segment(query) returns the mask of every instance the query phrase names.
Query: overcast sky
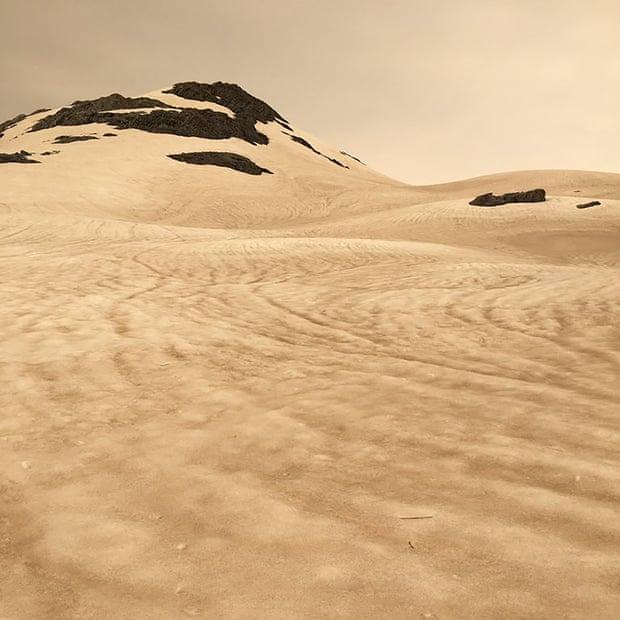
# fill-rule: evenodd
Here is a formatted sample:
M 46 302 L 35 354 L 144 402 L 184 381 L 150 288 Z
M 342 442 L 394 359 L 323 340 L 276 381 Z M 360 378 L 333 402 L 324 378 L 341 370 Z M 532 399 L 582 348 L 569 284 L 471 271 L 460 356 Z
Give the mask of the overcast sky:
M 448 181 L 495 172 L 521 169 L 566 168 L 620 172 L 620 2 L 613 0 L 189 0 L 0 0 L 0 120 L 41 107 L 53 107 L 114 92 L 136 95 L 184 80 L 236 82 L 274 107 L 292 123 L 340 149 L 356 155 L 382 173 L 413 184 Z

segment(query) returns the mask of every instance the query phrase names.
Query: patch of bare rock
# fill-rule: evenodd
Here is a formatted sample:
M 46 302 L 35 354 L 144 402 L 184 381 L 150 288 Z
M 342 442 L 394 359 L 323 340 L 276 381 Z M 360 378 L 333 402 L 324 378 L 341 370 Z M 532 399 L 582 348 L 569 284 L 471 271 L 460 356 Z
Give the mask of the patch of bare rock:
M 33 154 L 23 150 L 22 151 L 13 153 L 0 153 L 0 164 L 7 163 L 14 163 L 27 164 L 40 163 L 40 162 L 29 157 Z
M 544 189 L 537 188 L 532 190 L 508 193 L 497 195 L 490 193 L 483 194 L 478 196 L 468 203 L 471 205 L 478 206 L 497 206 L 512 203 L 521 203 L 544 202 L 546 199 L 546 193 Z
M 230 168 L 247 174 L 256 175 L 260 175 L 264 173 L 273 174 L 270 170 L 259 166 L 247 157 L 238 154 L 227 152 L 187 152 L 189 153 L 170 154 L 168 157 L 177 161 L 197 165 L 211 165 Z

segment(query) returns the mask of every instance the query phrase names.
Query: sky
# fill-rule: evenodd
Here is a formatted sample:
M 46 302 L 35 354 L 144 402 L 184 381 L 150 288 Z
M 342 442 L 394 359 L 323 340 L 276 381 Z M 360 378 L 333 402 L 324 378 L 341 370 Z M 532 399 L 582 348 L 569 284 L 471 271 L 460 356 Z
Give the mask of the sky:
M 620 3 L 615 0 L 265 0 L 18 0 L 0 0 L 0 121 L 42 107 L 55 107 L 115 92 L 135 96 L 185 80 L 235 82 L 276 109 L 293 124 L 337 148 L 352 153 L 381 173 L 412 184 L 438 183 L 504 171 L 530 169 L 575 169 L 620 172 Z

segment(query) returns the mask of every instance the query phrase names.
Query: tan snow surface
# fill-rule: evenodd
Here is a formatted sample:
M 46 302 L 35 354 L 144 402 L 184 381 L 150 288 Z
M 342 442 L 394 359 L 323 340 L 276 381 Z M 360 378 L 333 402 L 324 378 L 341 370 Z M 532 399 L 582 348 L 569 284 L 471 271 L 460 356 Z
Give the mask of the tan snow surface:
M 222 168 L 190 166 L 163 157 L 167 153 L 204 149 L 205 140 L 127 131 L 96 141 L 53 146 L 55 135 L 115 131 L 102 125 L 57 128 L 22 136 L 16 127 L 0 141 L 1 151 L 60 149 L 37 165 L 5 164 L 0 173 L 0 619 L 377 618 L 617 618 L 620 607 L 620 431 L 620 175 L 564 171 L 512 173 L 432 187 L 408 188 L 316 143 L 352 168 L 346 171 L 294 143 L 270 123 L 270 147 L 254 147 L 238 140 L 219 141 L 209 148 L 241 152 L 277 174 L 254 177 Z M 539 186 L 550 193 L 547 203 L 491 208 L 470 207 L 466 201 L 484 191 L 515 191 Z M 603 206 L 577 211 L 576 203 L 598 198 Z

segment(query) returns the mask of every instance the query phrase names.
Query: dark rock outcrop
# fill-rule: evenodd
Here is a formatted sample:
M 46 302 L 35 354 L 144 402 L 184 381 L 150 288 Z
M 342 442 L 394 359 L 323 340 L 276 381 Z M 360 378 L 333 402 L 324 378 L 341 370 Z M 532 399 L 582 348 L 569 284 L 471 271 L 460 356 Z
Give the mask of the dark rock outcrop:
M 45 117 L 36 122 L 29 132 L 33 132 L 58 126 L 73 126 L 99 122 L 98 117 L 99 113 L 114 110 L 148 108 L 160 107 L 167 108 L 173 107 L 158 100 L 146 97 L 130 98 L 116 93 L 93 100 L 76 101 L 68 107 L 62 108 L 55 113 Z
M 146 97 L 128 98 L 117 93 L 99 99 L 86 101 L 77 101 L 53 114 L 43 118 L 36 122 L 29 131 L 33 132 L 58 126 L 74 126 L 95 123 L 103 123 L 119 129 L 136 129 L 153 133 L 163 133 L 183 136 L 216 139 L 239 138 L 254 144 L 268 144 L 268 137 L 256 130 L 254 117 L 269 118 L 269 114 L 257 104 L 253 107 L 246 108 L 254 111 L 253 116 L 245 113 L 240 105 L 236 106 L 243 112 L 234 119 L 222 112 L 189 108 L 175 108 L 156 99 Z M 144 109 L 145 108 L 166 108 L 145 112 L 119 112 L 118 110 Z
M 234 112 L 237 118 L 245 118 L 253 123 L 277 121 L 281 123 L 289 123 L 280 114 L 266 103 L 250 94 L 237 85 L 218 81 L 211 84 L 207 83 L 189 82 L 177 83 L 170 89 L 163 92 L 176 95 L 182 98 L 191 100 L 215 103 L 226 107 Z
M 292 131 L 287 120 L 268 104 L 247 92 L 236 84 L 221 82 L 213 83 L 184 82 L 176 84 L 170 89 L 163 92 L 175 95 L 185 99 L 204 102 L 209 102 L 221 105 L 234 112 L 236 121 L 243 128 L 242 133 L 249 135 L 259 132 L 254 128 L 257 122 L 267 123 L 274 121 Z M 269 143 L 255 140 L 248 140 L 254 143 L 264 144 Z
M 304 146 L 316 154 L 321 155 L 322 155 L 318 150 L 313 147 L 310 143 L 303 138 L 298 136 L 292 135 L 290 135 L 291 139 L 295 142 L 300 144 Z
M 162 133 L 182 136 L 215 139 L 239 138 L 252 144 L 268 144 L 268 137 L 256 129 L 256 123 L 275 121 L 288 128 L 287 121 L 266 103 L 249 94 L 237 85 L 220 82 L 205 84 L 194 82 L 178 83 L 168 92 L 189 100 L 214 102 L 228 108 L 234 112 L 234 119 L 225 113 L 207 109 L 184 108 L 169 105 L 159 100 L 147 97 L 129 98 L 117 93 L 93 100 L 79 101 L 37 121 L 29 131 L 34 132 L 59 126 L 74 126 L 95 123 L 107 124 L 119 130 L 136 129 L 153 133 Z M 159 108 L 148 112 L 142 109 Z M 133 113 L 126 110 L 139 110 Z
M 0 164 L 5 163 L 14 163 L 27 164 L 40 163 L 39 161 L 28 158 L 33 154 L 23 150 L 15 153 L 0 153 Z
M 272 172 L 265 168 L 260 167 L 248 158 L 238 154 L 227 152 L 189 152 L 187 153 L 171 154 L 167 156 L 181 162 L 198 165 L 212 165 L 229 168 L 252 175 L 259 175 L 264 173 L 273 174 Z
M 20 114 L 12 119 L 0 123 L 0 138 L 3 136 L 5 131 L 13 127 L 23 120 L 38 113 L 50 111 L 46 108 L 42 108 L 34 111 L 29 114 Z
M 252 144 L 268 144 L 269 140 L 267 136 L 257 131 L 254 124 L 244 119 L 231 118 L 227 114 L 207 109 L 195 109 L 191 108 L 176 110 L 157 110 L 147 113 L 124 113 L 102 112 L 97 114 L 92 122 L 106 123 L 120 130 L 127 129 L 136 129 L 153 133 L 171 134 L 180 136 L 216 139 L 239 138 Z
M 118 134 L 110 132 L 107 132 L 102 135 L 105 137 L 116 137 Z
M 86 141 L 99 139 L 95 136 L 78 136 L 62 135 L 56 137 L 53 144 L 66 144 L 74 142 Z
M 542 202 L 546 200 L 546 194 L 545 190 L 540 188 L 521 192 L 516 192 L 497 195 L 490 193 L 483 194 L 478 196 L 468 203 L 471 205 L 480 206 L 496 206 L 511 203 L 519 203 Z
M 590 202 L 578 204 L 577 203 L 576 208 L 581 209 L 583 209 L 601 205 L 601 201 L 590 201 Z
M 15 117 L 4 122 L 0 123 L 0 137 L 2 137 L 5 131 L 13 127 L 20 122 L 28 116 L 24 114 L 20 114 Z

